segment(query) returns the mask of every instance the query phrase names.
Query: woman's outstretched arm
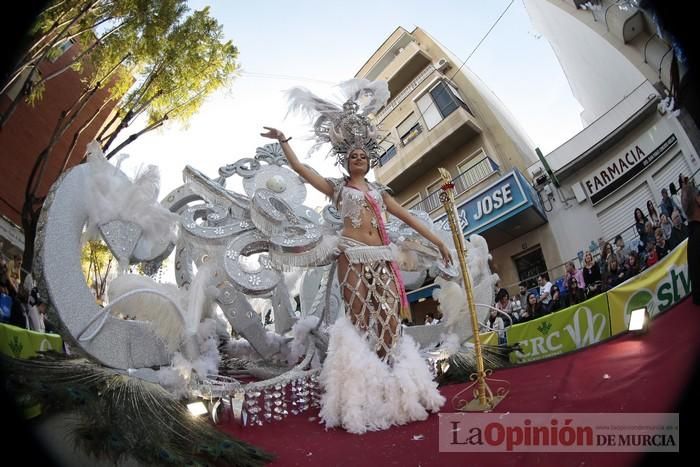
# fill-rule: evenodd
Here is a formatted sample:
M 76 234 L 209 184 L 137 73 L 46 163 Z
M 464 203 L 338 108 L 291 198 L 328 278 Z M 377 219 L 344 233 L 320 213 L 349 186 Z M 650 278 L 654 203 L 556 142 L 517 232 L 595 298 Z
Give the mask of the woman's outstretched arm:
M 448 248 L 442 240 L 438 237 L 424 224 L 406 209 L 402 206 L 388 193 L 384 193 L 383 198 L 388 211 L 395 216 L 408 225 L 425 238 L 437 246 L 446 265 L 452 264 L 452 258 Z
M 290 167 L 310 184 L 315 188 L 330 198 L 333 196 L 333 188 L 325 178 L 320 175 L 314 170 L 306 165 L 301 163 L 286 139 L 284 134 L 279 130 L 269 127 L 262 127 L 269 131 L 260 134 L 261 136 L 272 139 L 278 140 L 286 157 Z

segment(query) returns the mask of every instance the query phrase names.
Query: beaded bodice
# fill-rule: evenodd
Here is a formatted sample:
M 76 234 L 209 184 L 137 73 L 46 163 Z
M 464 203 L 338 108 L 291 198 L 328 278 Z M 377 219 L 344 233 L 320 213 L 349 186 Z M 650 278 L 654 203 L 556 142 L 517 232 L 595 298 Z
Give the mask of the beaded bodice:
M 362 227 L 363 212 L 373 213 L 365 197 L 365 193 L 353 187 L 347 186 L 345 179 L 326 179 L 332 184 L 334 191 L 333 200 L 343 220 L 349 219 L 354 228 L 358 229 Z M 368 183 L 370 190 L 366 193 L 376 201 L 381 208 L 382 213 L 386 212 L 386 207 L 381 193 L 387 189 L 385 186 L 370 182 Z M 377 228 L 377 219 L 371 214 L 371 223 L 372 227 Z

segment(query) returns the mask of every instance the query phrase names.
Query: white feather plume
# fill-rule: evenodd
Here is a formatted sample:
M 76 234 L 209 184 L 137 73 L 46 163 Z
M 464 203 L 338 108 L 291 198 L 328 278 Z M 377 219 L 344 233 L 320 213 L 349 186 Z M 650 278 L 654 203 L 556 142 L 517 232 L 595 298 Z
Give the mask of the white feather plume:
M 182 340 L 184 329 L 184 319 L 173 304 L 163 297 L 147 293 L 138 293 L 115 304 L 111 311 L 114 315 L 130 316 L 136 319 L 151 322 L 156 335 L 162 339 L 168 351 L 173 352 L 177 349 Z M 187 291 L 170 284 L 160 284 L 148 277 L 128 274 L 117 277 L 109 283 L 107 294 L 110 303 L 114 302 L 123 295 L 135 289 L 150 289 L 166 294 L 184 310 L 187 305 Z

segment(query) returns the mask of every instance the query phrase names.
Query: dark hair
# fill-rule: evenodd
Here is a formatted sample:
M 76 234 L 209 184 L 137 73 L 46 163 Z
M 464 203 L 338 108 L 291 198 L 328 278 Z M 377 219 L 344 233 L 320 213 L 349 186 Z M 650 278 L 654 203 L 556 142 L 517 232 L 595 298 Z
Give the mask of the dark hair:
M 578 288 L 578 284 L 579 286 L 577 279 L 574 277 L 570 277 L 568 281 L 568 288 L 572 288 L 572 284 L 574 284 L 575 283 Z
M 646 222 L 646 216 L 643 211 L 639 208 L 635 208 L 634 215 L 635 222 L 639 222 L 638 221 L 637 213 L 641 214 L 642 220 L 644 222 Z
M 674 182 L 671 182 L 669 185 L 669 191 L 671 195 L 675 195 L 677 194 L 677 190 L 675 185 Z
M 622 240 L 624 241 L 621 235 L 618 234 L 615 238 L 614 241 L 614 243 L 617 243 L 618 240 Z
M 653 200 L 648 200 L 647 203 L 647 208 L 649 212 L 650 216 L 653 210 L 654 214 L 658 215 L 658 214 L 655 207 L 653 202 L 651 201 Z
M 496 295 L 496 302 L 500 302 L 504 297 L 509 297 L 509 293 L 508 292 L 505 288 L 501 288 Z
M 544 280 L 549 281 L 549 274 L 547 272 L 543 272 L 538 275 L 538 278 L 542 277 Z

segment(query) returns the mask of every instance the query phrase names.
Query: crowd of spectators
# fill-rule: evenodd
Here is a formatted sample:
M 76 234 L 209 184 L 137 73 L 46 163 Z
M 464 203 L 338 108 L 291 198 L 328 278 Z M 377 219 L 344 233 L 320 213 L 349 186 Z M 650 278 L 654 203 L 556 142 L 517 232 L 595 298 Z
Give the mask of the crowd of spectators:
M 615 287 L 657 263 L 688 237 L 687 217 L 681 207 L 680 198 L 673 182 L 669 189 L 661 189 L 661 202 L 657 208 L 650 199 L 646 204 L 646 213 L 640 208 L 634 209 L 634 228 L 638 237 L 628 247 L 621 235 L 617 235 L 611 243 L 599 238 L 597 247 L 584 251 L 580 269 L 573 260 L 565 263 L 565 275 L 552 283 L 547 272 L 542 273 L 537 277 L 538 287 L 529 289 L 521 282 L 518 294 L 512 297 L 505 288 L 497 289 L 494 307 L 484 323 L 484 329 L 496 330 L 499 334 L 499 341 L 505 342 L 505 329 L 512 324 L 525 322 L 582 302 Z
M 26 276 L 24 281 L 20 282 L 22 265 L 20 256 L 16 256 L 10 259 L 0 255 L 0 322 L 40 332 L 54 332 L 54 327 L 46 317 L 46 303 L 41 297 L 30 275 Z

